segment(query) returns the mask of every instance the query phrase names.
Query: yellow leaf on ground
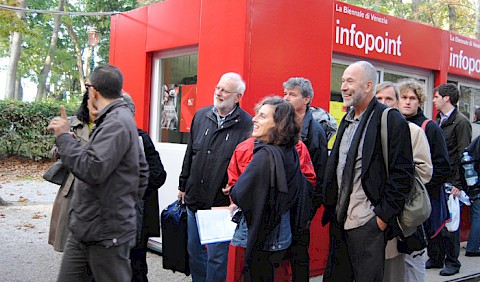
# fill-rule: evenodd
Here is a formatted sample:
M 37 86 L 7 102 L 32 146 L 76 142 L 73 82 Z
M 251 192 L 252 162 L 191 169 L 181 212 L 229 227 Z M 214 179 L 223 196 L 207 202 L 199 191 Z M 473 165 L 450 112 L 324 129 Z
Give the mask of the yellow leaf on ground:
M 28 202 L 29 200 L 28 199 L 23 197 L 24 196 L 20 196 L 18 202 Z

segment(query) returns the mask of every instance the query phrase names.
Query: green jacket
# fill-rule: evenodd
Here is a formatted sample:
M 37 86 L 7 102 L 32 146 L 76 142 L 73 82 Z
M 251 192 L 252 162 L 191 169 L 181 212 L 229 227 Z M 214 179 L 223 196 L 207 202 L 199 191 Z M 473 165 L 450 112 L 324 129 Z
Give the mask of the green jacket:
M 470 143 L 472 136 L 472 128 L 468 119 L 462 114 L 458 112 L 458 108 L 454 110 L 448 119 L 444 123 L 440 125 L 440 113 L 437 113 L 436 120 L 444 134 L 450 161 L 451 167 L 450 175 L 447 177 L 446 182 L 449 182 L 459 189 L 463 189 L 461 177 L 464 177 L 460 173 L 460 161 L 463 153 Z

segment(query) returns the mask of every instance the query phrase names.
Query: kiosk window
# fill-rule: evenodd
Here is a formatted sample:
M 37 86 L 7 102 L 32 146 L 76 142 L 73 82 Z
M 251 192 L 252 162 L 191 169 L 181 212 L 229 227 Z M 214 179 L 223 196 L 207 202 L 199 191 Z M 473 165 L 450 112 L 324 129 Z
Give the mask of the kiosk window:
M 458 86 L 460 93 L 459 101 L 457 105 L 458 111 L 462 113 L 472 122 L 474 121 L 475 110 L 480 107 L 480 87 L 476 85 L 469 84 L 468 82 L 463 82 L 459 80 L 454 79 L 450 79 L 446 82 L 452 83 Z
M 194 113 L 196 93 L 198 61 L 198 54 L 190 54 L 185 55 L 159 58 L 154 66 L 158 69 L 153 73 L 154 87 L 152 102 L 156 103 L 156 107 L 152 108 L 155 112 L 154 114 L 155 122 L 151 125 L 156 127 L 154 131 L 156 132 L 157 141 L 162 142 L 186 144 L 188 140 L 191 121 Z

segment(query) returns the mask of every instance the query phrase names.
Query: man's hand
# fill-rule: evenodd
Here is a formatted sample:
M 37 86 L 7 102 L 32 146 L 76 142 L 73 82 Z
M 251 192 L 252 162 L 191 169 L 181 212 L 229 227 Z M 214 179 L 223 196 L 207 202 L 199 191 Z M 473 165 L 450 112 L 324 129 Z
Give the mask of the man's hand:
M 65 108 L 62 104 L 60 107 L 61 116 L 59 118 L 58 116 L 52 119 L 47 128 L 49 130 L 53 131 L 56 138 L 57 137 L 64 133 L 68 133 L 70 130 L 70 125 L 67 119 L 67 115 L 65 109 Z
M 182 204 L 185 204 L 185 199 L 184 201 L 185 193 L 186 192 L 179 191 L 179 192 L 177 196 L 178 200 L 181 201 Z
M 381 231 L 384 231 L 387 227 L 387 225 L 380 217 L 376 216 L 376 221 L 378 226 Z
M 457 197 L 460 196 L 462 191 L 456 187 L 454 186 L 451 191 L 450 193 L 453 197 Z

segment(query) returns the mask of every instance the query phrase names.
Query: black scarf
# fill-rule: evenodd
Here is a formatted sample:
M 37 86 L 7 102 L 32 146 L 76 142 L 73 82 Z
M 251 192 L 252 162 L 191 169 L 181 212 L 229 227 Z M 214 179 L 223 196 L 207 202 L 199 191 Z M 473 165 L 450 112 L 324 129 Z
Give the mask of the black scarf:
M 295 148 L 291 147 L 277 146 L 260 142 L 255 144 L 254 151 L 254 157 L 246 169 L 240 176 L 237 182 L 231 191 L 232 200 L 241 208 L 245 216 L 248 227 L 248 234 L 247 245 L 245 253 L 245 260 L 244 271 L 251 266 L 252 252 L 263 251 L 266 238 L 279 223 L 282 215 L 291 208 L 296 199 L 297 195 L 296 187 L 291 183 L 294 179 L 290 176 L 291 172 L 287 172 L 285 161 L 289 162 L 289 158 L 284 155 L 294 153 Z M 269 158 L 264 167 L 257 165 L 260 163 L 257 159 L 256 153 L 261 150 L 267 150 Z M 295 171 L 299 170 L 299 162 L 297 157 L 295 161 L 297 167 Z
M 362 137 L 368 121 L 370 120 L 370 115 L 372 114 L 375 107 L 378 102 L 374 97 L 369 104 L 363 114 L 362 118 L 358 127 L 355 132 L 354 136 L 347 155 L 346 162 L 342 176 L 342 187 L 339 187 L 338 198 L 336 209 L 335 213 L 337 222 L 344 223 L 346 219 L 346 215 L 349 204 L 350 198 L 353 188 L 353 182 L 355 161 L 357 156 L 359 144 Z M 349 124 L 347 122 L 347 127 Z

